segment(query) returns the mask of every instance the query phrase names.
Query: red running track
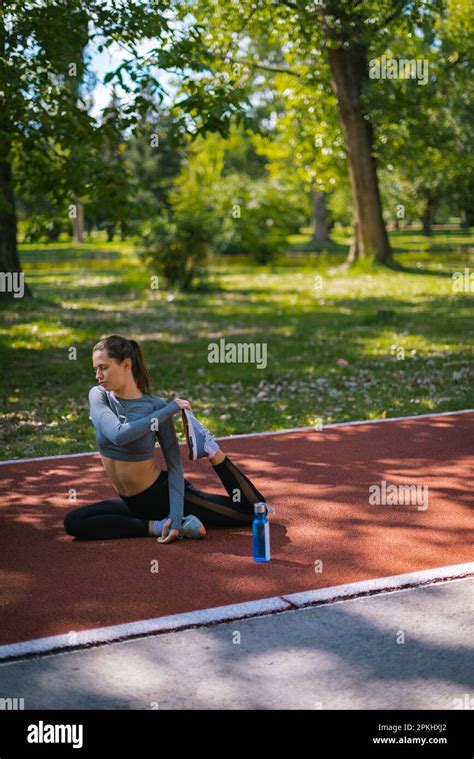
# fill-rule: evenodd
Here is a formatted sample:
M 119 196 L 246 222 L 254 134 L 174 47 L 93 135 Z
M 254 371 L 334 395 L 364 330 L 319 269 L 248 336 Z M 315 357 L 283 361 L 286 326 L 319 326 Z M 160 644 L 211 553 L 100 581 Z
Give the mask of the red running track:
M 63 515 L 72 508 L 116 495 L 97 454 L 0 465 L 0 514 L 2 539 L 0 607 L 1 611 L 0 645 L 37 638 L 135 621 L 472 561 L 474 529 L 472 484 L 474 412 L 462 414 L 331 427 L 223 440 L 220 446 L 255 483 L 278 512 L 270 524 L 272 561 L 260 564 L 253 561 L 251 528 L 210 528 L 204 541 L 182 540 L 160 546 L 154 538 L 78 541 L 63 532 Z M 369 505 L 369 487 L 384 480 L 389 484 L 428 486 L 428 509 L 413 505 Z M 207 460 L 188 461 L 184 445 L 181 449 L 186 475 L 202 490 L 225 492 Z M 77 502 L 71 503 L 67 496 L 70 488 L 77 490 Z M 152 560 L 158 560 L 159 571 L 151 572 Z M 322 561 L 322 572 L 315 572 L 316 561 Z

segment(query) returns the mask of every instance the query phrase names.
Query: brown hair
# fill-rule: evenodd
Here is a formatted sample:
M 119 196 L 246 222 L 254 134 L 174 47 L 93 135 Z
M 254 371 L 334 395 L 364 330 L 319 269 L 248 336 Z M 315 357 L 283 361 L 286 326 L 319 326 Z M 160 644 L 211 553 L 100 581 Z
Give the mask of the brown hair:
M 132 372 L 136 383 L 140 390 L 145 393 L 152 395 L 150 376 L 145 364 L 140 347 L 137 342 L 118 335 L 110 335 L 94 345 L 92 351 L 105 350 L 109 357 L 116 359 L 121 363 L 127 358 L 130 358 L 132 362 Z

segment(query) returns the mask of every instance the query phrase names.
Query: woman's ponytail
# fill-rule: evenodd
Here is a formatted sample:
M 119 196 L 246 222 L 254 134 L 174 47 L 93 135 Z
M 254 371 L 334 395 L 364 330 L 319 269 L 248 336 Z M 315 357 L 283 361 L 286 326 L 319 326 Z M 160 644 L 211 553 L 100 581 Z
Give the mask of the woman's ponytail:
M 131 339 L 129 341 L 132 347 L 132 350 L 134 354 L 134 362 L 132 359 L 132 369 L 137 386 L 145 393 L 152 395 L 151 388 L 150 375 L 145 365 L 141 349 L 139 345 L 136 341 Z

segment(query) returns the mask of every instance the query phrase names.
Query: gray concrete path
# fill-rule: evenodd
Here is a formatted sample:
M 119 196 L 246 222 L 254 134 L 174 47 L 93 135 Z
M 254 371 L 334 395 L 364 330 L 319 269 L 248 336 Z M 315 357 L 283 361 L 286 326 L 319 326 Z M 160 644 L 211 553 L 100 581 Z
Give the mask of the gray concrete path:
M 356 709 L 474 709 L 474 579 L 470 578 L 405 590 L 187 630 L 164 634 L 77 651 L 0 665 L 0 698 L 22 698 L 25 709 Z

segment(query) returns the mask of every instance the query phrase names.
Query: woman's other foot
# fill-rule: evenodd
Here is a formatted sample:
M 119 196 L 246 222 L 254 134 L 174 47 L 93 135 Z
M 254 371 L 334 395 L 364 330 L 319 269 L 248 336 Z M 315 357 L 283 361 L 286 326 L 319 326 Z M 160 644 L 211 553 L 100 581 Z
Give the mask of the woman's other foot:
M 179 537 L 201 539 L 206 536 L 206 530 L 202 522 L 195 515 L 189 514 L 183 518 L 181 526 L 179 530 Z
M 183 517 L 181 525 L 178 531 L 179 534 L 178 539 L 187 538 L 203 539 L 206 535 L 206 530 L 203 524 L 197 516 L 191 514 Z M 153 535 L 155 537 L 163 537 L 163 529 L 165 526 L 169 527 L 171 523 L 171 518 L 165 518 L 161 520 L 150 520 L 149 525 L 149 535 Z

